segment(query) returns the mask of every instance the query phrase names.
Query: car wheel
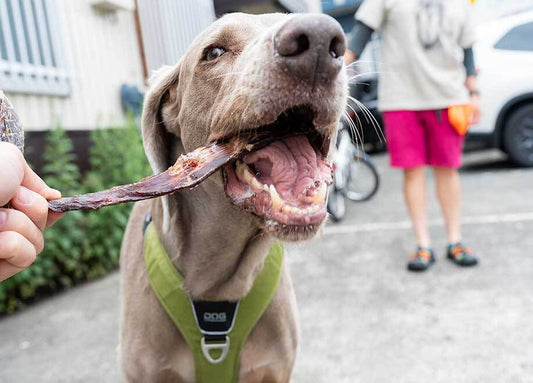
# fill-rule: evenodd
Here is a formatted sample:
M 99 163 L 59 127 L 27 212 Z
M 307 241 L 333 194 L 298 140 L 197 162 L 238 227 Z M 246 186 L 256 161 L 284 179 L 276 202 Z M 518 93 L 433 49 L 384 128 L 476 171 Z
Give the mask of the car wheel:
M 516 109 L 507 120 L 504 132 L 504 147 L 510 158 L 513 162 L 521 166 L 529 167 L 533 167 L 533 104 L 527 104 Z

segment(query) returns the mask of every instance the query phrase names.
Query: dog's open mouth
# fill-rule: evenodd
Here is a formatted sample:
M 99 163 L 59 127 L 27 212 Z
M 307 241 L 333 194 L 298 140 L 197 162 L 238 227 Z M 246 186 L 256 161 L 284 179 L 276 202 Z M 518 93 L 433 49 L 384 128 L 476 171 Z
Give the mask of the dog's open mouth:
M 311 107 L 303 106 L 290 109 L 280 115 L 274 123 L 253 130 L 262 134 L 265 132 L 282 137 L 263 148 L 248 154 L 238 160 L 228 164 L 224 168 L 226 192 L 234 204 L 263 218 L 268 225 L 290 227 L 294 230 L 304 227 L 311 231 L 322 223 L 326 215 L 326 197 L 327 185 L 332 182 L 331 167 L 326 158 L 329 147 L 330 137 L 320 134 L 313 124 L 313 113 Z

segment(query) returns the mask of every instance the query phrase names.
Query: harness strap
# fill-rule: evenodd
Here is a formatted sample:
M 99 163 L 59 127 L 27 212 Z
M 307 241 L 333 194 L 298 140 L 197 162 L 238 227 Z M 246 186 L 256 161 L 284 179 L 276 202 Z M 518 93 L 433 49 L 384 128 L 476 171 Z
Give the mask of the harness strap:
M 232 302 L 235 306 L 233 323 L 231 328 L 222 336 L 209 338 L 208 334 L 203 333 L 196 317 L 194 302 L 182 289 L 183 277 L 173 265 L 158 237 L 153 224 L 148 224 L 145 231 L 144 256 L 148 276 L 152 288 L 161 304 L 173 322 L 177 326 L 193 353 L 195 365 L 196 383 L 236 383 L 238 378 L 240 351 L 248 336 L 272 300 L 279 284 L 283 257 L 283 248 L 280 242 L 275 242 L 266 258 L 262 269 L 256 278 L 253 286 L 249 293 L 238 302 Z M 211 302 L 216 305 L 229 302 Z M 208 313 L 207 319 L 213 313 Z

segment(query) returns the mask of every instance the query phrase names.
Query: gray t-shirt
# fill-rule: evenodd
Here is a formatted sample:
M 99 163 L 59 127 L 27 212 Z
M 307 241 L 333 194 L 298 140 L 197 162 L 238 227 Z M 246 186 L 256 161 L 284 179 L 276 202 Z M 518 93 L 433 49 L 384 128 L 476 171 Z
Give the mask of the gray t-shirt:
M 446 108 L 451 105 L 468 102 L 469 98 L 465 83 L 466 74 L 463 62 L 463 49 L 473 46 L 475 35 L 470 15 L 472 7 L 469 0 L 366 0 L 356 14 L 355 18 L 373 29 L 381 31 L 382 40 L 379 91 L 379 108 L 384 111 L 391 110 L 421 110 Z

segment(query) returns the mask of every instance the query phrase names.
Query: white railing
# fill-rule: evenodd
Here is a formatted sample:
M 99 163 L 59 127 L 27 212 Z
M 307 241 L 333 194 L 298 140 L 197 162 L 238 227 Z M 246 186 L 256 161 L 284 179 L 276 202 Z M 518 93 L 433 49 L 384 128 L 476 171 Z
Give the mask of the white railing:
M 62 41 L 62 33 L 59 18 L 57 5 L 55 0 L 0 0 L 0 88 L 7 92 L 55 95 L 68 95 L 70 91 L 70 79 L 67 71 Z

